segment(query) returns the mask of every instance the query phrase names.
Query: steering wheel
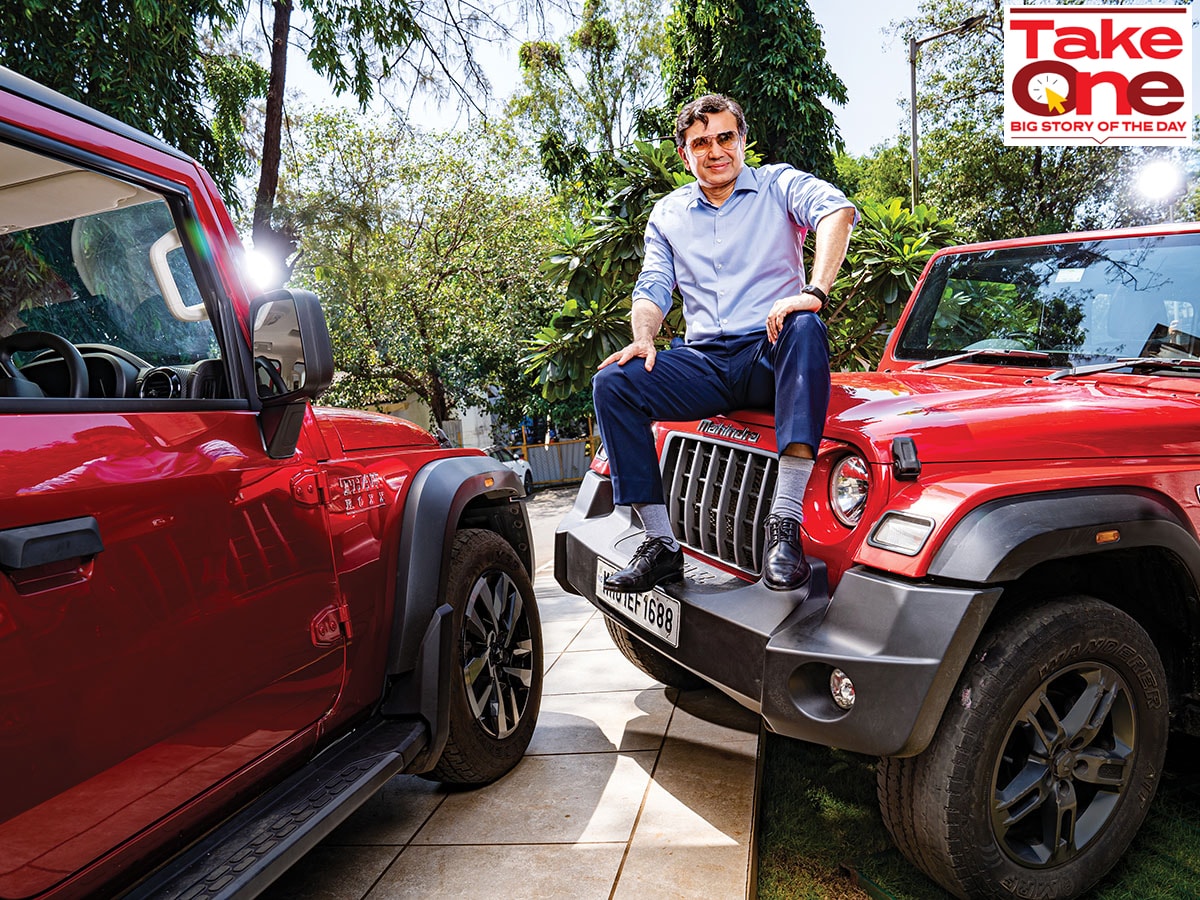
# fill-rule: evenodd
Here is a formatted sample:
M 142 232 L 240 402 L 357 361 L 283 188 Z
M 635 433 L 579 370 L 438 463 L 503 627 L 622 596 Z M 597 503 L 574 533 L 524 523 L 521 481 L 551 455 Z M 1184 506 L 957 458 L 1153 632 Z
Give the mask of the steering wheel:
M 269 381 L 276 394 L 266 396 L 276 396 L 286 394 L 290 392 L 289 388 L 279 372 L 271 362 L 270 360 L 263 356 L 255 356 L 254 361 L 255 369 L 266 374 Z M 263 396 L 260 389 L 260 397 Z
M 23 351 L 48 350 L 63 358 L 69 378 L 69 398 L 88 398 L 90 389 L 89 377 L 85 362 L 77 348 L 65 338 L 49 332 L 37 331 L 21 331 L 0 339 L 0 369 L 7 378 L 0 378 L 0 396 L 15 397 L 45 397 L 44 393 L 38 385 L 22 374 L 12 362 L 12 354 Z

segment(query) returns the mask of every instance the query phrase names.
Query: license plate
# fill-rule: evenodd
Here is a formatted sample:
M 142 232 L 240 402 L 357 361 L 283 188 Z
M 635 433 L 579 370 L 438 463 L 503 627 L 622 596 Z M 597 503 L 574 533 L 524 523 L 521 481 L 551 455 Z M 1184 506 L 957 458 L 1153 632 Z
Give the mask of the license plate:
M 598 560 L 596 579 L 596 593 L 598 598 L 672 646 L 678 647 L 678 636 L 681 620 L 681 608 L 679 602 L 659 591 L 643 593 L 621 593 L 604 590 L 604 579 L 618 571 L 617 567 L 603 560 Z

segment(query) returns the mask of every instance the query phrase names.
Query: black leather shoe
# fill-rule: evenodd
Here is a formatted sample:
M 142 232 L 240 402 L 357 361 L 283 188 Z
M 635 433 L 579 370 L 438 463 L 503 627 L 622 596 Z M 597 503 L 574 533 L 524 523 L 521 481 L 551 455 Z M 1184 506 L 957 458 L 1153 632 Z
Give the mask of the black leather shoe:
M 800 537 L 800 522 L 795 519 L 770 514 L 765 521 L 766 545 L 763 567 L 763 580 L 768 587 L 774 590 L 795 590 L 805 585 L 810 578 L 811 568 L 805 558 Z
M 681 580 L 683 575 L 683 556 L 681 548 L 670 550 L 666 539 L 661 537 L 645 539 L 636 550 L 629 565 L 604 579 L 605 590 L 621 593 L 645 593 L 657 585 Z

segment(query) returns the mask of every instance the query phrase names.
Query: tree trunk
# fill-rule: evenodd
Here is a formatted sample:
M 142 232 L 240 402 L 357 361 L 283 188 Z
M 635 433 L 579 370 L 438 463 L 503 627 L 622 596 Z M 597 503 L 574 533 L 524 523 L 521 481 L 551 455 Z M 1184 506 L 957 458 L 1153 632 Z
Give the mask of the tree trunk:
M 452 411 L 449 407 L 445 387 L 438 372 L 430 371 L 430 389 L 429 404 L 434 418 L 440 423 L 449 419 Z
M 256 249 L 274 257 L 284 275 L 281 281 L 286 281 L 290 274 L 286 261 L 296 247 L 294 237 L 272 227 L 272 218 L 279 179 L 286 71 L 290 18 L 294 8 L 291 0 L 274 0 L 273 32 L 270 59 L 270 75 L 266 106 L 262 167 L 255 200 L 252 235 Z

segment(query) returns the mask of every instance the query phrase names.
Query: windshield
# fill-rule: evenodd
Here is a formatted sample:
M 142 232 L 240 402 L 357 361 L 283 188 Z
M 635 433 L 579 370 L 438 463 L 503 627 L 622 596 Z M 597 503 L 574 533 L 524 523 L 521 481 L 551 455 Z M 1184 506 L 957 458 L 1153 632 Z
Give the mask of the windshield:
M 1135 357 L 1196 359 L 1200 354 L 1197 315 L 1200 287 L 1200 234 L 1188 234 L 1062 243 L 951 254 L 934 261 L 894 351 L 898 359 L 931 360 L 978 350 L 1039 351 L 1049 358 L 1039 364 L 1031 354 L 994 355 L 1024 365 L 1077 364 Z

